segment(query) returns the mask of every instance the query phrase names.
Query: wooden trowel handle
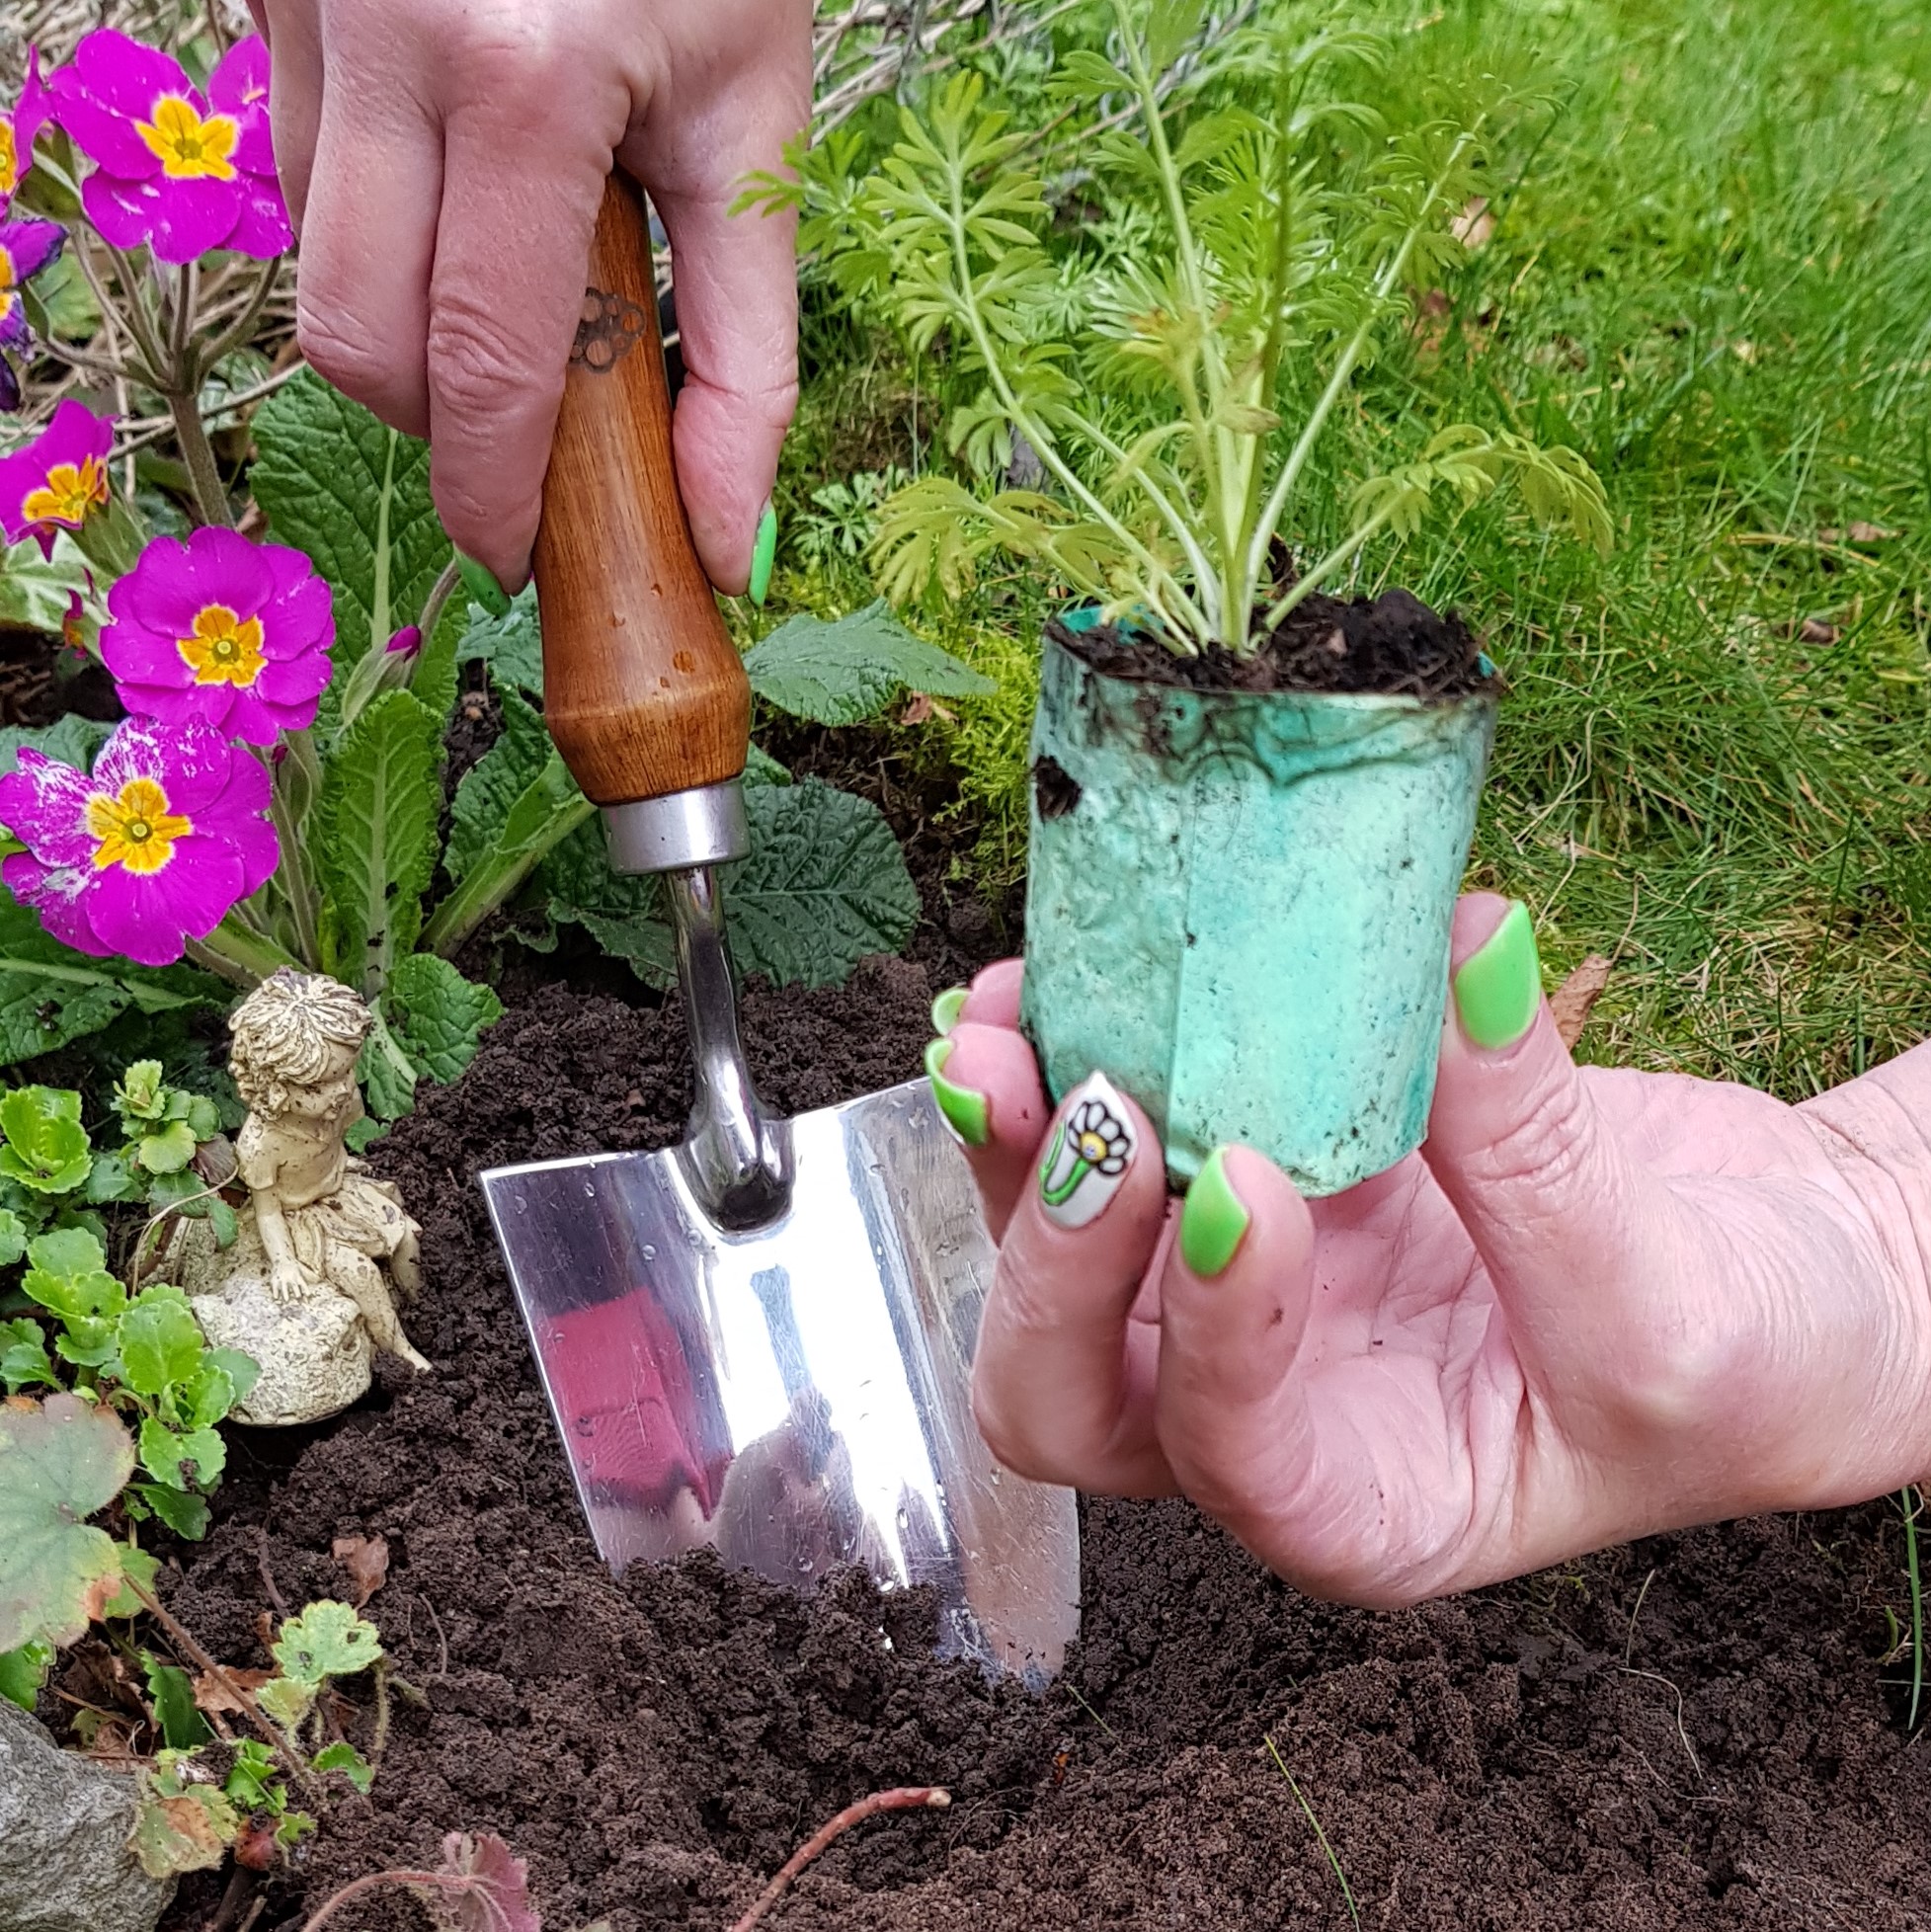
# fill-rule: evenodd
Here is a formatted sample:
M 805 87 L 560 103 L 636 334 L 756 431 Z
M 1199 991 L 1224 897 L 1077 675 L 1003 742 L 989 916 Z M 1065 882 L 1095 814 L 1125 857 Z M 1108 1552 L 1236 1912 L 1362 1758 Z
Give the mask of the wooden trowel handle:
M 641 190 L 618 170 L 605 187 L 590 258 L 587 287 L 550 459 L 533 563 L 542 623 L 545 720 L 565 763 L 589 798 L 601 805 L 619 805 L 720 783 L 743 771 L 749 736 L 750 685 L 692 543 L 677 486 L 647 216 Z

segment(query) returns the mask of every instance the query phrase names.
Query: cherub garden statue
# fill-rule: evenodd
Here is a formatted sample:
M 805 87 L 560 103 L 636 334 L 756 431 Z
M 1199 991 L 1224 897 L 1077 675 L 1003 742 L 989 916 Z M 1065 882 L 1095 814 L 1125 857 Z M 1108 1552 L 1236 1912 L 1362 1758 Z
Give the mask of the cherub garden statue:
M 245 1423 L 285 1424 L 315 1420 L 342 1409 L 367 1390 L 372 1349 L 396 1354 L 420 1372 L 431 1367 L 404 1334 L 390 1287 L 411 1296 L 419 1286 L 418 1226 L 405 1212 L 394 1184 L 374 1178 L 345 1145 L 345 1133 L 363 1114 L 355 1066 L 373 1019 L 360 997 L 337 980 L 283 969 L 265 981 L 233 1012 L 231 1073 L 249 1113 L 237 1140 L 238 1174 L 250 1194 L 231 1248 L 217 1250 L 203 1221 L 183 1223 L 172 1259 L 211 1344 L 241 1349 L 262 1365 L 261 1379 L 234 1415 Z

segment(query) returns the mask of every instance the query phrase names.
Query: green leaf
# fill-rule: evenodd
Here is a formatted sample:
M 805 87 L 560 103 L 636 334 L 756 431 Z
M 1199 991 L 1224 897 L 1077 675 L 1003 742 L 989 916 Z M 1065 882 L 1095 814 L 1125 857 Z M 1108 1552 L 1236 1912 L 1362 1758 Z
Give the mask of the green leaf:
M 130 1542 L 119 1544 L 117 1548 L 121 1577 L 120 1586 L 102 1607 L 99 1614 L 102 1619 L 134 1617 L 144 1608 L 133 1586 L 152 1595 L 159 1569 L 158 1558 Z M 135 1483 L 123 1494 L 123 1499 L 135 1489 L 145 1489 L 152 1487 Z
M 393 631 L 416 619 L 452 549 L 437 519 L 429 489 L 429 446 L 392 431 L 310 370 L 303 370 L 265 402 L 252 421 L 258 454 L 250 478 L 276 537 L 304 551 L 333 588 L 337 629 L 335 689 L 369 648 L 384 648 Z
M 450 805 L 450 831 L 442 863 L 451 879 L 458 882 L 500 848 L 507 824 L 520 798 L 542 777 L 552 762 L 562 767 L 540 713 L 512 690 L 501 693 L 503 729 L 495 744 L 461 779 Z M 564 782 L 572 792 L 576 788 L 565 771 Z
M 36 1086 L 13 1088 L 0 1098 L 0 1131 L 6 1142 L 0 1149 L 0 1173 L 37 1192 L 50 1194 L 69 1193 L 86 1181 L 91 1162 L 89 1138 L 80 1121 L 80 1096 L 76 1092 Z
M 130 1063 L 113 1089 L 113 1105 L 124 1122 L 154 1123 L 165 1116 L 170 1095 L 163 1083 L 163 1067 L 161 1061 L 149 1059 Z
M 190 1376 L 182 1380 L 176 1394 L 179 1412 L 189 1427 L 196 1430 L 209 1428 L 226 1417 L 238 1400 L 234 1380 L 220 1365 L 203 1357 L 201 1366 Z
M 106 1255 L 99 1237 L 86 1228 L 71 1227 L 54 1229 L 36 1238 L 28 1247 L 28 1256 L 34 1268 L 52 1276 L 69 1277 L 103 1271 L 106 1266 Z
M 53 1395 L 41 1404 L 0 1405 L 0 1652 L 39 1639 L 58 1645 L 73 1641 L 113 1594 L 120 1571 L 118 1548 L 110 1537 L 84 1520 L 119 1495 L 134 1467 L 133 1446 L 116 1415 L 70 1395 Z
M 136 1144 L 136 1157 L 141 1167 L 151 1173 L 159 1175 L 179 1173 L 192 1161 L 198 1144 L 192 1129 L 185 1120 L 169 1121 L 160 1131 L 143 1136 Z
M 87 567 L 85 558 L 64 532 L 56 541 L 51 559 L 42 557 L 37 542 L 30 538 L 0 550 L 0 625 L 60 636 L 72 594 L 87 595 Z M 7 754 L 5 769 L 12 770 L 11 753 Z M 15 733 L 0 733 L 0 744 Z M 111 727 L 102 726 L 100 732 L 103 737 Z
M 747 750 L 747 761 L 741 780 L 746 787 L 764 785 L 789 785 L 792 781 L 790 771 L 776 760 L 753 743 Z
M 32 748 L 51 759 L 84 771 L 91 769 L 94 758 L 115 727 L 68 712 L 49 727 L 31 728 L 11 727 L 0 729 L 0 775 L 10 775 L 17 769 L 19 750 Z
M 105 1151 L 95 1155 L 84 1190 L 84 1199 L 93 1206 L 141 1199 L 144 1191 L 141 1180 L 124 1152 Z
M 234 1402 L 238 1404 L 245 1401 L 259 1380 L 261 1372 L 260 1365 L 250 1356 L 240 1351 L 226 1348 L 208 1350 L 207 1360 L 210 1367 L 218 1368 L 228 1376 L 234 1388 Z
M 379 1001 L 372 1009 L 373 1025 L 358 1059 L 357 1077 L 362 1087 L 368 1114 L 385 1121 L 401 1118 L 413 1109 L 418 1073 L 412 1060 L 387 1023 Z
M 1199 30 L 1205 0 L 1152 0 L 1147 31 L 1146 51 L 1151 70 L 1157 78 L 1176 60 L 1188 41 Z
M 311 1767 L 318 1772 L 340 1772 L 359 1793 L 366 1795 L 372 1786 L 374 1770 L 359 1751 L 344 1739 L 326 1745 L 311 1758 Z
M 121 1363 L 121 1379 L 133 1393 L 151 1398 L 196 1376 L 202 1364 L 204 1341 L 201 1328 L 185 1302 L 168 1297 L 151 1299 L 145 1294 L 121 1317 L 118 1345 Z
M 45 1681 L 56 1651 L 50 1644 L 37 1640 L 0 1654 L 0 1694 L 31 1714 L 35 1708 L 39 1690 Z
M 210 1512 L 206 1500 L 201 1496 L 169 1485 L 154 1483 L 130 1484 L 128 1494 L 135 1495 L 176 1534 L 191 1542 L 205 1538 L 210 1520 Z
M 457 1079 L 474 1057 L 481 1032 L 503 1015 L 502 1002 L 491 989 L 468 982 L 449 962 L 432 954 L 415 953 L 397 964 L 382 999 L 388 1025 L 416 1070 L 445 1085 Z
M 17 1394 L 25 1387 L 39 1385 L 59 1388 L 46 1350 L 44 1329 L 31 1318 L 23 1317 L 0 1322 L 0 1382 L 4 1382 L 7 1395 Z
M 229 1770 L 223 1784 L 224 1794 L 245 1811 L 280 1811 L 286 1801 L 282 1789 L 277 1781 L 280 1768 L 273 1749 L 259 1739 L 245 1737 L 235 1744 Z
M 19 1215 L 10 1209 L 0 1208 L 0 1266 L 9 1266 L 21 1259 L 26 1250 L 27 1239 L 26 1227 Z
M 256 1695 L 263 1709 L 285 1728 L 291 1729 L 305 1718 L 313 1707 L 319 1685 L 297 1681 L 285 1676 L 273 1678 L 258 1689 Z
M 910 634 L 881 599 L 864 609 L 831 622 L 803 614 L 793 617 L 747 653 L 744 662 L 756 694 L 790 714 L 823 724 L 840 725 L 854 723 L 881 713 L 901 690 L 913 689 L 938 696 L 986 696 L 997 686 L 950 654 Z
M 96 959 L 76 952 L 44 932 L 38 916 L 0 887 L 0 1066 L 32 1058 L 107 1028 L 130 1010 L 151 1013 L 196 1007 L 223 1010 L 232 1002 L 232 989 L 193 967 L 142 968 L 121 959 Z
M 284 1851 L 292 1851 L 304 1838 L 313 1834 L 318 1828 L 317 1820 L 311 1814 L 298 1811 L 289 1811 L 280 1819 L 274 1835 L 277 1846 Z
M 210 1740 L 214 1733 L 195 1702 L 193 1684 L 186 1671 L 143 1650 L 141 1659 L 150 1695 L 166 1745 L 169 1749 L 192 1750 Z
M 764 973 L 776 984 L 832 985 L 842 982 L 867 953 L 894 952 L 908 940 L 920 915 L 920 899 L 890 827 L 870 802 L 809 777 L 791 785 L 748 787 L 745 796 L 753 843 L 748 858 L 724 870 L 723 890 L 733 960 L 741 973 Z M 656 879 L 620 879 L 610 873 L 590 828 L 561 846 L 545 871 L 554 917 L 579 922 L 650 983 L 668 985 L 675 972 L 675 957 Z
M 344 1602 L 325 1599 L 310 1603 L 298 1617 L 285 1621 L 271 1650 L 283 1676 L 301 1684 L 318 1688 L 326 1679 L 356 1674 L 384 1656 L 376 1628 Z
M 155 1416 L 143 1418 L 139 1436 L 140 1463 L 164 1489 L 190 1493 L 211 1489 L 218 1482 L 225 1465 L 225 1446 L 219 1433 L 210 1427 L 182 1432 L 172 1430 Z
M 469 606 L 468 621 L 456 648 L 458 663 L 484 662 L 499 695 L 515 690 L 540 697 L 543 689 L 540 623 L 533 585 L 525 588 L 499 616 L 477 602 Z
M 327 764 L 314 840 L 324 891 L 324 947 L 328 969 L 371 998 L 380 991 L 395 960 L 410 951 L 421 928 L 421 899 L 435 872 L 442 721 L 407 690 L 396 689 L 376 697 L 342 738 Z
M 31 1265 L 21 1283 L 26 1293 L 71 1328 L 90 1321 L 114 1324 L 126 1306 L 126 1294 L 119 1279 L 107 1270 L 101 1243 L 89 1229 L 58 1229 L 36 1239 L 28 1248 Z

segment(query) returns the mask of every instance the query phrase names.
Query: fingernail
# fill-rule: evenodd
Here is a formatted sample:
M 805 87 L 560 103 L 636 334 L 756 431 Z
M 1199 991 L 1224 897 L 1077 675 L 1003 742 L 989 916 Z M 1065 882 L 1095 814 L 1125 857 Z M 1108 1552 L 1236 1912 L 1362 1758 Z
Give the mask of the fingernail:
M 763 608 L 767 597 L 775 559 L 777 521 L 773 505 L 767 499 L 759 523 L 755 543 L 749 583 L 749 594 L 755 605 Z
M 1047 1218 L 1066 1230 L 1086 1227 L 1098 1217 L 1121 1187 L 1137 1153 L 1137 1136 L 1121 1096 L 1102 1074 L 1094 1073 L 1071 1094 L 1056 1126 L 1038 1176 L 1042 1202 Z
M 1532 921 L 1524 903 L 1514 902 L 1492 935 L 1457 969 L 1451 985 L 1463 1033 L 1476 1047 L 1492 1051 L 1512 1046 L 1528 1032 L 1539 1009 L 1543 990 Z
M 457 561 L 461 580 L 468 597 L 481 605 L 493 616 L 501 617 L 509 613 L 511 605 L 511 597 L 487 568 L 476 560 L 463 553 L 457 553 Z
M 960 1018 L 963 1006 L 970 995 L 967 986 L 954 986 L 938 994 L 932 1002 L 930 1011 L 933 1029 L 941 1037 L 948 1036 Z
M 990 1141 L 990 1109 L 987 1095 L 947 1080 L 942 1071 L 954 1051 L 956 1043 L 941 1037 L 929 1043 L 925 1056 L 925 1069 L 940 1115 L 957 1139 L 968 1148 L 983 1148 Z
M 1182 1208 L 1178 1239 L 1182 1259 L 1189 1270 L 1202 1280 L 1217 1277 L 1231 1264 L 1250 1225 L 1251 1216 L 1240 1198 L 1226 1172 L 1225 1147 L 1213 1151 L 1188 1188 Z

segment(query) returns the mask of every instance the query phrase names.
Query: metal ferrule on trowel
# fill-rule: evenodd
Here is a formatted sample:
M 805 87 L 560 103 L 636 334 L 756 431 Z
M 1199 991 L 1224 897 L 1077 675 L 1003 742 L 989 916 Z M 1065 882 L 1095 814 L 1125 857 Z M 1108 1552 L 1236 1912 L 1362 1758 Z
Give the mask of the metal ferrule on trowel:
M 639 192 L 619 174 L 604 193 L 550 462 L 534 564 L 543 634 L 545 719 L 565 764 L 604 817 L 612 868 L 664 877 L 694 1062 L 695 1102 L 684 1145 L 664 1153 L 594 1154 L 492 1169 L 479 1176 L 579 1494 L 601 1553 L 615 1567 L 703 1549 L 771 1580 L 807 1588 L 841 1565 L 863 1564 L 880 1582 L 928 1592 L 936 1649 L 1038 1683 L 1056 1671 L 1077 1629 L 1078 1536 L 1073 1496 L 1000 1470 L 971 1416 L 971 1357 L 995 1259 L 970 1173 L 921 1080 L 784 1120 L 762 1107 L 745 1065 L 715 868 L 748 849 L 741 777 L 749 748 L 750 684 L 692 545 L 677 487 L 645 213 Z

